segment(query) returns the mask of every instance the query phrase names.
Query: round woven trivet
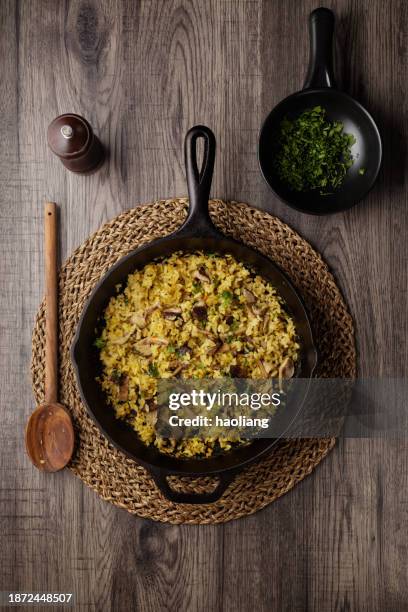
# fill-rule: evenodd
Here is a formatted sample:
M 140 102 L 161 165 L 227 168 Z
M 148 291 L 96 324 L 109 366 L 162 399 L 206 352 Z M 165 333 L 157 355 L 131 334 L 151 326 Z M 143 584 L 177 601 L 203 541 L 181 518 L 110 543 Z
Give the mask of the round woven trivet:
M 60 333 L 59 345 L 60 401 L 69 408 L 75 424 L 77 440 L 76 452 L 69 468 L 104 499 L 139 516 L 170 523 L 220 523 L 254 513 L 285 493 L 312 471 L 334 446 L 334 439 L 308 439 L 280 441 L 270 454 L 238 475 L 219 501 L 210 505 L 193 505 L 174 504 L 163 497 L 146 471 L 108 443 L 88 415 L 80 400 L 70 359 L 69 350 L 85 300 L 101 276 L 121 257 L 137 247 L 174 231 L 184 220 L 187 208 L 187 199 L 160 200 L 123 213 L 105 225 L 74 252 L 61 268 L 59 286 L 60 298 L 59 311 Z M 304 299 L 310 315 L 320 358 L 317 376 L 354 378 L 356 368 L 353 323 L 339 290 L 325 263 L 307 242 L 278 219 L 244 204 L 211 200 L 210 205 L 211 216 L 221 231 L 257 249 L 271 258 L 288 274 Z M 44 396 L 44 302 L 37 315 L 33 336 L 32 373 L 34 393 L 39 404 Z M 176 489 L 203 491 L 213 487 L 215 482 L 210 478 L 199 477 L 193 480 L 173 479 L 172 486 Z

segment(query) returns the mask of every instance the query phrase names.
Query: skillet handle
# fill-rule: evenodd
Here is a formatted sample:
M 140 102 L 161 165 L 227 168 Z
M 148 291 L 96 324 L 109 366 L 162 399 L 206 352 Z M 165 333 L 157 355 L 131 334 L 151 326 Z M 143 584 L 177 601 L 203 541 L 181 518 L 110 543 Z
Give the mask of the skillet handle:
M 216 475 L 219 481 L 216 487 L 213 491 L 202 493 L 195 493 L 181 492 L 173 490 L 169 484 L 167 477 L 172 474 L 163 472 L 158 469 L 153 471 L 150 467 L 149 471 L 153 478 L 157 486 L 166 498 L 174 503 L 191 504 L 206 504 L 213 503 L 219 500 L 227 488 L 235 478 L 236 472 L 230 472 L 220 473 Z
M 216 141 L 213 132 L 206 126 L 198 125 L 191 128 L 188 132 L 185 139 L 185 161 L 189 198 L 189 209 L 187 218 L 185 222 L 178 232 L 185 233 L 196 236 L 218 236 L 219 234 L 212 222 L 209 214 L 208 203 L 211 187 L 214 167 L 216 147 Z M 204 152 L 202 166 L 200 170 L 198 169 L 197 158 L 197 141 L 200 137 L 204 140 Z
M 309 21 L 310 47 L 310 57 L 308 70 L 303 89 L 335 88 L 336 86 L 334 75 L 334 59 L 333 46 L 335 18 L 333 12 L 329 9 L 321 7 L 316 9 L 310 14 Z

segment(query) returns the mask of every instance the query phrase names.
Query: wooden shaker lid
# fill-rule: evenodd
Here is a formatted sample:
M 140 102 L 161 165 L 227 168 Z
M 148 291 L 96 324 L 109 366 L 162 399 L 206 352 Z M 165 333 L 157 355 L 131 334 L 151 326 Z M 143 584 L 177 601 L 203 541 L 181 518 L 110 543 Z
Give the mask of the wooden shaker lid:
M 57 116 L 48 127 L 47 138 L 50 149 L 60 158 L 62 162 L 69 170 L 79 173 L 88 173 L 96 169 L 101 163 L 103 159 L 103 149 L 101 144 L 95 135 L 88 121 L 79 115 L 70 113 Z

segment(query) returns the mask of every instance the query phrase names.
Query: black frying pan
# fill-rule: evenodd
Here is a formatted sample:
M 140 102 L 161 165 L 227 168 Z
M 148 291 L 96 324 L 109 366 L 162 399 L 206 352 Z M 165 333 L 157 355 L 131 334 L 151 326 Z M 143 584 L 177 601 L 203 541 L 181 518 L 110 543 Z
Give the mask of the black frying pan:
M 186 168 L 190 205 L 187 219 L 180 229 L 168 236 L 141 247 L 118 261 L 105 275 L 94 289 L 83 311 L 71 351 L 71 355 L 82 399 L 92 417 L 111 442 L 149 470 L 158 486 L 168 499 L 182 503 L 209 503 L 218 499 L 239 470 L 271 448 L 277 440 L 257 439 L 248 446 L 234 449 L 227 453 L 206 459 L 178 459 L 161 453 L 153 447 L 145 446 L 130 427 L 115 417 L 113 409 L 108 406 L 100 386 L 94 379 L 102 372 L 97 349 L 93 345 L 100 318 L 118 283 L 125 283 L 128 275 L 155 259 L 168 256 L 177 251 L 191 252 L 198 250 L 232 254 L 238 260 L 254 268 L 274 285 L 285 301 L 294 320 L 301 345 L 301 359 L 298 376 L 307 379 L 311 377 L 316 363 L 316 355 L 309 321 L 301 300 L 284 274 L 272 261 L 242 244 L 221 234 L 212 223 L 208 210 L 208 202 L 212 179 L 215 155 L 215 137 L 209 128 L 198 126 L 191 129 L 186 136 L 185 145 Z M 187 475 L 217 474 L 220 482 L 213 492 L 203 495 L 174 492 L 166 479 L 170 474 Z M 204 158 L 201 171 L 197 167 L 197 138 L 204 138 Z M 282 434 L 289 423 L 288 419 L 283 419 L 281 428 Z M 293 418 L 298 412 L 301 402 L 294 409 Z
M 309 67 L 303 90 L 286 98 L 271 111 L 261 128 L 258 153 L 261 170 L 266 181 L 277 196 L 290 206 L 302 212 L 313 214 L 329 214 L 342 211 L 352 207 L 362 199 L 372 188 L 379 172 L 382 156 L 381 138 L 377 127 L 371 115 L 352 97 L 336 89 L 333 73 L 333 51 L 334 15 L 328 8 L 318 8 L 311 13 L 309 22 L 310 32 L 310 58 Z M 285 117 L 294 118 L 305 110 L 319 105 L 327 110 L 327 118 L 331 121 L 340 121 L 344 126 L 344 132 L 355 135 L 356 141 L 352 148 L 352 155 L 357 159 L 348 171 L 343 184 L 330 195 L 320 195 L 318 190 L 306 192 L 291 191 L 279 178 L 274 167 L 274 155 L 282 121 Z M 360 169 L 366 169 L 363 175 L 359 174 Z

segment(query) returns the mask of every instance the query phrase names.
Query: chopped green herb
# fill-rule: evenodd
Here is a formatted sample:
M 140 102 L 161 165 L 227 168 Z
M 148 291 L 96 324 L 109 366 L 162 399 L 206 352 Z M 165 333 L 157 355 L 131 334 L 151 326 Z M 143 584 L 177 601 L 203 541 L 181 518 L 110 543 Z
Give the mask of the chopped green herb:
M 153 363 L 150 363 L 148 367 L 148 372 L 150 376 L 157 378 L 159 375 L 159 373 L 157 365 Z
M 175 346 L 170 344 L 170 345 L 167 346 L 167 352 L 170 353 L 174 353 L 176 352 L 176 348 Z
M 103 349 L 106 344 L 106 341 L 101 337 L 97 337 L 94 342 L 94 346 L 99 349 Z
M 359 175 L 364 175 L 366 171 L 366 168 L 363 167 L 359 169 Z
M 123 374 L 119 371 L 120 370 L 115 369 L 112 371 L 111 378 L 112 382 L 113 382 L 116 384 L 121 384 Z
M 192 285 L 192 290 L 193 294 L 196 294 L 200 292 L 202 288 L 201 282 L 197 281 L 194 281 Z
M 229 305 L 231 302 L 233 298 L 233 294 L 229 291 L 225 290 L 221 293 L 221 298 L 224 304 L 225 305 Z
M 293 120 L 286 118 L 282 121 L 279 139 L 279 147 L 275 160 L 275 166 L 279 177 L 291 190 L 303 192 L 316 189 L 325 194 L 341 185 L 348 169 L 355 163 L 350 149 L 356 141 L 354 136 L 343 132 L 343 124 L 339 122 L 330 122 L 326 117 L 326 111 L 320 105 L 303 112 L 300 116 Z

